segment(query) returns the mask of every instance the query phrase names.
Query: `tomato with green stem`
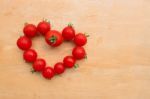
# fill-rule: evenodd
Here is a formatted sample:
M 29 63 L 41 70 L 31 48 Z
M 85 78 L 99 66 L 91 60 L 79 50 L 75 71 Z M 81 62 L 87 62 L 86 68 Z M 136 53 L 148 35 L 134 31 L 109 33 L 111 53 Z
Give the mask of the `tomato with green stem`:
M 77 46 L 84 46 L 87 42 L 87 36 L 86 35 L 82 33 L 79 33 L 75 35 L 74 42 Z
M 67 24 L 69 25 L 65 27 L 62 32 L 62 37 L 63 35 L 64 40 L 70 40 L 74 39 L 75 35 L 75 31 L 71 23 L 69 24 Z
M 42 34 L 43 35 L 45 35 L 49 30 L 50 32 L 51 27 L 50 23 L 45 20 L 41 22 L 40 22 L 37 27 L 38 32 Z
M 45 36 L 45 39 L 47 43 L 51 46 L 56 47 L 60 45 L 61 43 L 62 45 L 63 39 L 63 38 L 61 34 L 59 34 L 61 33 L 55 30 L 50 30 L 52 31 L 47 32 Z

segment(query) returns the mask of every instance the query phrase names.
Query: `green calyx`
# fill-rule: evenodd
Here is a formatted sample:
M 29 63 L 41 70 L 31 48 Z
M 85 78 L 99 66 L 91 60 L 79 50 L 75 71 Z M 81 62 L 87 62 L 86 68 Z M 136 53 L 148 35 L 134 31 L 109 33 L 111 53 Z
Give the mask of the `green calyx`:
M 51 23 L 50 20 L 43 18 L 43 21 L 49 23 L 50 24 Z
M 76 64 L 75 63 L 74 68 L 78 68 L 79 66 L 80 65 Z
M 87 33 L 85 33 L 83 34 L 87 37 L 91 36 Z
M 86 54 L 84 58 L 87 59 L 87 55 Z
M 31 73 L 37 72 L 33 69 L 32 68 Z
M 71 22 L 69 23 L 68 24 L 69 27 L 73 27 L 73 25 Z
M 53 35 L 54 36 L 51 36 L 49 40 L 51 43 L 55 43 L 57 39 L 57 37 Z

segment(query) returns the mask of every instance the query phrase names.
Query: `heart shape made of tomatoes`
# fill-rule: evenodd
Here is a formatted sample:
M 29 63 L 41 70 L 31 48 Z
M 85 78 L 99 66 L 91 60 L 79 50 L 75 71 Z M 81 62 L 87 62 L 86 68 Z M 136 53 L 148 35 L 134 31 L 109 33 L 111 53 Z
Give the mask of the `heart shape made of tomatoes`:
M 76 61 L 79 60 L 86 58 L 86 52 L 84 48 L 83 47 L 87 42 L 87 37 L 89 36 L 82 33 L 78 33 L 76 34 L 74 27 L 70 24 L 63 29 L 62 32 L 56 31 L 58 30 L 52 30 L 51 28 L 51 24 L 46 20 L 42 20 L 44 21 L 39 22 L 37 26 L 36 26 L 33 24 L 25 24 L 23 31 L 24 35 L 20 37 L 17 41 L 17 44 L 18 48 L 24 51 L 23 55 L 23 59 L 27 62 L 28 62 L 32 63 L 33 71 L 36 72 L 41 72 L 42 76 L 47 79 L 50 79 L 56 75 L 61 74 L 68 68 L 77 67 Z M 46 64 L 46 62 L 43 58 L 39 58 L 36 51 L 33 49 L 31 49 L 32 43 L 32 38 L 36 36 L 36 35 L 40 34 L 45 37 L 45 39 L 46 43 L 50 45 L 52 47 L 56 47 L 62 44 L 65 40 L 67 41 L 74 42 L 75 46 L 72 51 L 72 55 L 65 56 L 62 62 L 58 62 L 52 67 Z

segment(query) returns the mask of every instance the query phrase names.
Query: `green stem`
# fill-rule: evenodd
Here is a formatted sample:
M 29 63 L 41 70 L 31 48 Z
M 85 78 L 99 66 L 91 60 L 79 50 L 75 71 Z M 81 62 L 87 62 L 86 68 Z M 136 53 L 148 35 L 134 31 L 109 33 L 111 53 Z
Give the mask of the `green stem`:
M 33 69 L 32 68 L 31 73 L 37 72 Z
M 84 58 L 87 59 L 87 55 L 86 54 Z
M 87 33 L 85 33 L 83 34 L 87 37 L 91 36 Z
M 78 68 L 79 66 L 80 65 L 76 64 L 75 63 L 74 68 Z
M 55 43 L 57 39 L 57 37 L 53 35 L 52 35 L 49 40 L 51 43 Z
M 50 24 L 50 20 L 43 18 L 43 22 L 44 21 Z
M 68 24 L 69 27 L 73 27 L 73 25 L 71 22 L 69 23 Z

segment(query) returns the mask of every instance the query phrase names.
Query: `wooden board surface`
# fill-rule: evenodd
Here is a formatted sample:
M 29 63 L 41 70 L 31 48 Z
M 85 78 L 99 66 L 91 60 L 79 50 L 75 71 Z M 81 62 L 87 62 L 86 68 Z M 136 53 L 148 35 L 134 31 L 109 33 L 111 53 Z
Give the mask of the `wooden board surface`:
M 1 70 L 0 75 L 0 99 L 74 99 L 150 99 L 150 0 L 0 0 L 0 66 Z M 45 80 L 41 75 L 30 73 L 31 65 L 24 62 L 22 58 L 22 52 L 17 48 L 16 43 L 17 38 L 22 35 L 22 29 L 25 22 L 37 24 L 37 23 L 44 18 L 50 19 L 52 24 L 52 28 L 61 31 L 68 22 L 72 22 L 77 32 L 86 32 L 90 34 L 90 38 L 88 38 L 88 43 L 85 47 L 88 55 L 88 59 L 77 62 L 80 66 L 80 68 L 67 70 L 63 75 L 55 77 L 51 80 Z M 59 48 L 52 49 L 47 45 L 42 37 L 33 38 L 33 47 L 37 50 L 39 57 L 42 57 L 46 59 L 48 64 L 52 66 L 58 61 L 61 61 L 65 55 L 71 54 L 72 44 L 68 43 L 63 43 Z

